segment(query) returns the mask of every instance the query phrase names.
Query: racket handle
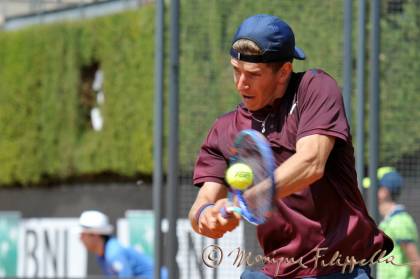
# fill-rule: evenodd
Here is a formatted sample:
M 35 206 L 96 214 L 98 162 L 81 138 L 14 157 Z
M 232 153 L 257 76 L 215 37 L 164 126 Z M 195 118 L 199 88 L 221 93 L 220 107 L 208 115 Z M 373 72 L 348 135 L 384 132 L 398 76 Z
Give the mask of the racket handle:
M 232 212 L 231 211 L 227 211 L 229 210 L 225 207 L 221 208 L 220 212 L 223 218 L 227 219 L 231 217 L 232 216 Z
M 223 218 L 227 219 L 231 218 L 234 212 L 235 212 L 240 215 L 242 215 L 242 210 L 238 207 L 231 206 L 229 207 L 225 207 L 221 208 L 220 212 Z

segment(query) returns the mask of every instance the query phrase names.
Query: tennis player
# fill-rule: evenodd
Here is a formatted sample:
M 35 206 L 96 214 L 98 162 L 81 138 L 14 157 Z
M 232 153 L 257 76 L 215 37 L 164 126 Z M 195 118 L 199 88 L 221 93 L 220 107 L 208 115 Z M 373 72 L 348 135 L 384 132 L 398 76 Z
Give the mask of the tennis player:
M 340 90 L 335 80 L 321 69 L 312 69 L 302 72 L 293 72 L 293 61 L 306 59 L 304 52 L 295 46 L 294 33 L 287 23 L 275 16 L 258 14 L 247 18 L 239 27 L 235 33 L 230 51 L 230 62 L 232 66 L 235 85 L 242 101 L 235 109 L 216 120 L 203 143 L 196 162 L 193 181 L 200 189 L 188 216 L 196 233 L 212 238 L 219 238 L 239 225 L 239 216 L 225 219 L 219 212 L 226 205 L 227 188 L 224 177 L 235 136 L 243 129 L 255 129 L 264 134 L 270 143 L 276 159 L 275 179 L 277 192 L 275 208 L 267 222 L 257 227 L 258 239 L 266 257 L 270 259 L 260 271 L 245 271 L 240 278 L 371 278 L 369 265 L 356 265 L 353 270 L 344 270 L 332 257 L 339 254 L 341 262 L 347 257 L 357 260 L 372 260 L 389 253 L 393 247 L 392 240 L 380 230 L 369 215 L 357 185 L 353 146 Z M 301 261 L 302 265 L 282 260 L 292 258 Z

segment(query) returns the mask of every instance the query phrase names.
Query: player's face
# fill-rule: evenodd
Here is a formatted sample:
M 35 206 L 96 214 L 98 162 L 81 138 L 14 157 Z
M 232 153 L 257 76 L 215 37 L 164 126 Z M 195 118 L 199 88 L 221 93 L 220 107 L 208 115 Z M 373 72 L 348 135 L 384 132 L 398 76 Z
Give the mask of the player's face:
M 391 194 L 389 190 L 387 188 L 383 187 L 379 187 L 377 192 L 378 202 L 383 202 L 390 201 L 391 199 Z
M 277 71 L 273 71 L 273 69 L 266 64 L 262 63 L 253 63 L 242 61 L 232 58 L 231 59 L 231 63 L 233 67 L 235 85 L 238 92 L 242 99 L 244 105 L 251 111 L 255 111 L 273 103 L 275 99 L 282 97 L 286 89 L 291 70 L 291 63 L 286 63 Z
M 84 232 L 80 234 L 80 239 L 88 251 L 92 252 L 95 250 L 96 242 L 96 235 L 88 233 L 84 233 Z

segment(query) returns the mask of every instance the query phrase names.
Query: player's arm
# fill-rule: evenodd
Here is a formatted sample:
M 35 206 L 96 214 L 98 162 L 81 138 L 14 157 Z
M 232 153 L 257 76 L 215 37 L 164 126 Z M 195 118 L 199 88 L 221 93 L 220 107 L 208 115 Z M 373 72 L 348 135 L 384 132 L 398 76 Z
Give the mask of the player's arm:
M 404 243 L 401 243 L 400 245 L 407 258 L 411 268 L 412 274 L 415 279 L 420 279 L 420 259 L 415 242 L 408 242 Z
M 202 215 L 214 205 L 217 201 L 221 199 L 226 198 L 227 194 L 227 190 L 225 186 L 219 183 L 213 182 L 205 182 L 200 188 L 195 201 L 192 206 L 189 213 L 189 219 L 193 229 L 200 234 L 199 226 L 198 217 L 202 218 Z M 207 207 L 205 206 L 210 205 Z
M 277 197 L 282 198 L 294 193 L 302 190 L 309 185 L 323 177 L 326 163 L 335 143 L 335 137 L 316 134 L 303 137 L 297 141 L 296 148 L 296 153 L 287 160 L 275 170 L 275 179 L 277 187 Z
M 200 189 L 189 213 L 189 219 L 194 231 L 202 235 L 212 238 L 221 238 L 225 232 L 233 230 L 239 223 L 239 219 L 235 217 L 235 218 L 224 219 L 220 214 L 220 210 L 227 196 L 227 189 L 225 185 L 214 182 L 206 182 Z

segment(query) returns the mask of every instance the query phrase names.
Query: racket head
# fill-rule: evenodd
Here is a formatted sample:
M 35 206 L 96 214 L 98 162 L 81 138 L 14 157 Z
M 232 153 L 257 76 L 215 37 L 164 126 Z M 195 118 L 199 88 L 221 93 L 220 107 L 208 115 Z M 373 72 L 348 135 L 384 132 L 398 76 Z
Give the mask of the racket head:
M 245 190 L 250 191 L 255 194 L 249 195 L 244 195 L 244 192 L 237 190 L 233 190 L 238 199 L 239 206 L 241 210 L 241 215 L 249 222 L 256 225 L 263 224 L 266 220 L 269 212 L 272 210 L 273 200 L 275 196 L 275 186 L 274 177 L 275 163 L 273 154 L 269 142 L 262 134 L 255 130 L 247 129 L 240 132 L 237 136 L 234 143 L 234 156 L 231 157 L 230 162 L 232 164 L 240 162 L 248 165 L 253 171 L 253 184 Z

